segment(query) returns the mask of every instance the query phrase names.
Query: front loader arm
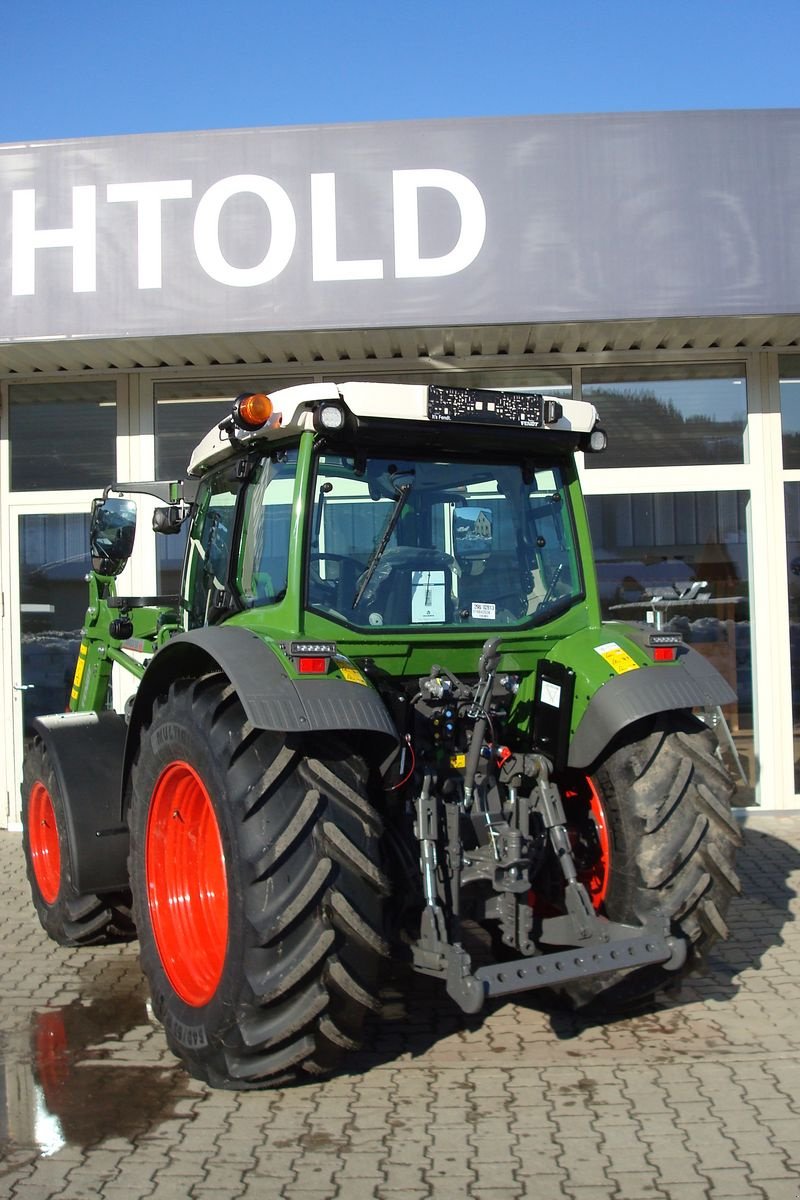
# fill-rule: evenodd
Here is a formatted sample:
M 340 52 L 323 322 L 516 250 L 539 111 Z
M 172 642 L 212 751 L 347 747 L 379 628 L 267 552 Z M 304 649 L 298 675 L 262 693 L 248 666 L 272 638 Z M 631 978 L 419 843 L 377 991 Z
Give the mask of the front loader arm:
M 117 664 L 141 681 L 146 665 L 132 654 L 151 656 L 176 630 L 178 597 L 117 597 L 114 579 L 91 571 L 88 577 L 89 600 L 69 703 L 70 710 L 75 712 L 102 711 L 108 707 L 113 665 Z

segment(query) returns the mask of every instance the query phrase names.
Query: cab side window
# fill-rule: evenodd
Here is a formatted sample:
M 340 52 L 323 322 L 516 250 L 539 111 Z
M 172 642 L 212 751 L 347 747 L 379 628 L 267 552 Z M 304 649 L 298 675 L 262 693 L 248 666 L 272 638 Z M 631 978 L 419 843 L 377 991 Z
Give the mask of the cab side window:
M 242 482 L 236 476 L 235 463 L 205 480 L 198 497 L 198 506 L 189 537 L 187 583 L 184 599 L 187 611 L 187 628 L 193 628 L 214 622 L 215 612 L 224 611 L 228 576 L 228 570 L 235 524 L 236 505 Z
M 292 504 L 297 464 L 297 450 L 292 448 L 262 459 L 251 474 L 245 499 L 242 528 L 242 544 L 237 573 L 238 595 L 245 608 L 275 604 L 285 597 L 287 586 Z

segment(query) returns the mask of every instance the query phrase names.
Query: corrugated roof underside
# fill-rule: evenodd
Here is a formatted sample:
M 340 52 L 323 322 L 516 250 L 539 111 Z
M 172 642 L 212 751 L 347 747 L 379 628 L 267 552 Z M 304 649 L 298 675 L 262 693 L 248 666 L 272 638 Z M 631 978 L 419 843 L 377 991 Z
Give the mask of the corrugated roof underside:
M 573 359 L 611 353 L 678 354 L 683 351 L 750 351 L 766 348 L 796 350 L 800 345 L 800 314 L 752 317 L 688 318 L 666 320 L 439 328 L 241 333 L 171 337 L 30 341 L 0 346 L 0 374 L 7 376 L 87 371 L 102 372 L 255 365 L 318 372 L 347 363 L 360 370 L 401 363 L 422 368 L 488 364 L 514 366 L 553 361 L 555 356 Z

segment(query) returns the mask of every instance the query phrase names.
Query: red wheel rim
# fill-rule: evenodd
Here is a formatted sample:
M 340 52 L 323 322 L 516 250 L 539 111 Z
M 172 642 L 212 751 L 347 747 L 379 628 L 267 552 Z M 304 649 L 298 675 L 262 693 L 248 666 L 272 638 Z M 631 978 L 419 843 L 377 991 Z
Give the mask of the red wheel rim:
M 153 789 L 146 830 L 145 867 L 149 911 L 160 960 L 172 987 L 186 1003 L 197 1008 L 209 1002 L 217 989 L 223 970 L 227 948 L 228 900 L 225 860 L 218 823 L 208 792 L 196 771 L 188 763 L 177 761 L 164 768 Z
M 49 905 L 55 904 L 60 887 L 61 869 L 61 857 L 58 831 L 54 807 L 49 791 L 43 783 L 37 780 L 31 790 L 28 802 L 28 832 L 30 852 L 35 880 L 45 902 Z
M 598 848 L 597 858 L 579 875 L 588 891 L 594 907 L 598 909 L 603 903 L 606 897 L 610 883 L 611 865 L 610 840 L 608 826 L 604 808 L 598 793 L 591 779 L 587 778 L 586 783 L 588 789 L 590 814 L 596 828 Z

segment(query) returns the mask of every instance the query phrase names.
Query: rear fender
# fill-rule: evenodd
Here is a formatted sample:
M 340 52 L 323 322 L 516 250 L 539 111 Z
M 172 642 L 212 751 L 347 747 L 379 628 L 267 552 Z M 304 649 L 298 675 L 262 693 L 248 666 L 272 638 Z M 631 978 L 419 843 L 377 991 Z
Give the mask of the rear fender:
M 637 720 L 662 712 L 700 708 L 713 708 L 735 702 L 736 694 L 727 682 L 703 656 L 689 646 L 681 646 L 677 661 L 667 665 L 655 664 L 612 676 L 595 691 L 574 732 L 569 749 L 567 764 L 570 768 L 586 769 L 599 757 L 617 733 Z
M 58 783 L 66 818 L 66 832 L 73 884 L 80 895 L 120 890 L 128 888 L 128 830 L 121 813 L 121 783 L 126 734 L 126 720 L 118 713 L 72 712 L 39 717 L 33 721 L 34 730 L 44 743 Z
M 142 728 L 149 720 L 156 697 L 165 692 L 175 678 L 197 678 L 210 672 L 221 672 L 229 679 L 241 702 L 247 718 L 254 728 L 284 733 L 355 732 L 370 735 L 366 745 L 382 761 L 400 741 L 384 702 L 358 671 L 359 684 L 332 678 L 291 679 L 278 657 L 262 639 L 249 630 L 235 625 L 200 628 L 173 638 L 154 656 L 137 691 L 130 719 L 124 774 L 126 780 Z

